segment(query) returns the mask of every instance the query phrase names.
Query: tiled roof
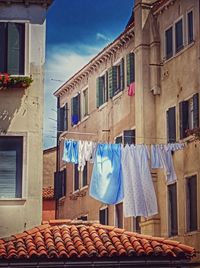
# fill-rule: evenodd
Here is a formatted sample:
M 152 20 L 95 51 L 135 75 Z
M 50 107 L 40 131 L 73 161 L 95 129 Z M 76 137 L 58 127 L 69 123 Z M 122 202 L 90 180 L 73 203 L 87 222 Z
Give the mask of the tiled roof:
M 37 258 L 43 259 L 48 258 L 69 260 L 71 259 L 90 258 L 115 257 L 117 256 L 122 257 L 137 258 L 143 257 L 151 259 L 152 258 L 160 258 L 177 260 L 175 259 L 189 259 L 195 255 L 195 251 L 192 247 L 184 245 L 179 242 L 157 237 L 149 236 L 126 231 L 115 227 L 80 221 L 60 220 L 52 220 L 32 229 L 19 234 L 14 235 L 9 238 L 0 240 L 0 259 L 12 261 L 14 259 L 26 260 L 27 259 L 31 260 Z
M 43 188 L 43 194 L 42 192 L 43 199 L 54 199 L 54 187 L 53 189 L 50 185 L 49 187 Z

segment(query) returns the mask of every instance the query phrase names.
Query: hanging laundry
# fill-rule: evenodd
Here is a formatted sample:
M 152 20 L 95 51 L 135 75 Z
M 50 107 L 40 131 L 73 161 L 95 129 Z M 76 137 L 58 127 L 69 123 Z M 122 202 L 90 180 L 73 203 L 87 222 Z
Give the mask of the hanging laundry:
M 106 204 L 114 204 L 118 203 L 122 200 L 124 195 L 123 192 L 123 187 L 121 169 L 121 144 L 98 144 L 97 146 L 95 159 L 91 178 L 89 194 L 94 198 Z
M 70 140 L 65 140 L 64 143 L 64 147 L 63 156 L 62 160 L 68 162 L 75 163 L 73 164 L 78 164 L 78 141 Z
M 175 152 L 176 151 L 184 149 L 185 145 L 185 143 L 170 143 L 167 145 L 170 149 L 170 150 Z
M 149 153 L 147 147 L 144 145 L 127 145 L 123 148 L 122 146 L 122 169 L 124 188 L 124 200 L 123 204 L 124 208 L 124 216 L 126 217 L 135 216 L 133 217 L 140 216 L 148 217 L 158 213 L 157 201 L 154 187 L 150 171 L 148 162 L 149 158 Z
M 78 152 L 78 169 L 79 171 L 83 171 L 84 169 L 85 164 L 86 166 L 86 161 L 93 161 L 90 159 L 92 159 L 94 152 L 94 151 L 96 147 L 96 143 L 95 143 L 92 141 L 79 141 Z
M 154 168 L 163 168 L 163 165 L 162 165 L 160 157 L 158 151 L 158 147 L 161 145 L 153 144 L 151 146 L 151 167 Z
M 135 94 L 135 83 L 133 82 L 129 85 L 128 92 L 128 96 L 134 96 Z

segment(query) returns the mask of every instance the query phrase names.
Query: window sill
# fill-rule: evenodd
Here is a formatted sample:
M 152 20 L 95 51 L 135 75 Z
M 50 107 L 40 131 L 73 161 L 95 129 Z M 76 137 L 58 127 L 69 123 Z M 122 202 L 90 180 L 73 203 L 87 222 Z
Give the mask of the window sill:
M 112 97 L 112 100 L 116 100 L 117 99 L 123 95 L 123 91 L 119 91 L 117 94 Z
M 89 115 L 85 115 L 80 122 L 81 123 L 85 121 L 89 118 Z
M 27 201 L 26 200 L 25 198 L 0 198 L 0 205 L 10 205 L 8 206 L 13 205 L 25 205 L 23 204 Z
M 184 49 L 182 49 L 173 55 L 169 58 L 163 57 L 163 64 L 165 64 L 169 62 L 183 53 L 188 49 L 194 45 L 195 43 L 195 41 L 194 41 L 190 43 L 185 45 L 183 48 Z
M 80 192 L 88 189 L 88 185 L 86 185 L 80 188 Z
M 105 109 L 103 108 L 107 106 L 107 102 L 103 103 L 100 107 L 99 105 L 98 109 L 100 111 L 103 109 Z
M 193 231 L 189 231 L 185 232 L 184 236 L 187 237 L 185 236 L 190 236 L 195 235 L 199 233 L 199 230 L 195 230 Z

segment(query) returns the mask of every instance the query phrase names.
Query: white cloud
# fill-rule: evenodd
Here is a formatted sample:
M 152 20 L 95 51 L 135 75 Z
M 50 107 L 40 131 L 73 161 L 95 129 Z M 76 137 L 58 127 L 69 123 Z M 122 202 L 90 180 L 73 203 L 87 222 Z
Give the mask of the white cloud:
M 101 33 L 97 33 L 96 35 L 96 39 L 99 40 L 103 40 L 107 42 L 110 42 L 110 39 L 105 35 Z
M 45 73 L 45 104 L 44 127 L 44 148 L 48 148 L 56 145 L 56 120 L 57 116 L 56 111 L 57 104 L 56 103 L 56 98 L 52 95 L 58 88 L 62 84 L 78 71 L 94 57 L 102 48 L 102 47 L 89 46 L 80 44 L 76 44 L 72 46 L 64 45 L 60 45 L 50 46 L 47 51 L 47 55 Z

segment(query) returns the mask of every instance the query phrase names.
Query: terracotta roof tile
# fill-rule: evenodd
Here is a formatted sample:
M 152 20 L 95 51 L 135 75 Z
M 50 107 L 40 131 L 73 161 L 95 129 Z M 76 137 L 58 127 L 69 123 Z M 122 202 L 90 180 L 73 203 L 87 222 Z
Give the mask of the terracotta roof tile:
M 0 240 L 0 259 L 10 259 L 53 258 L 74 258 L 95 257 L 134 256 L 134 258 L 138 256 L 144 256 L 147 258 L 152 256 L 157 256 L 165 258 L 192 258 L 196 253 L 193 247 L 184 245 L 179 242 L 160 238 L 153 237 L 126 231 L 115 227 L 89 223 L 82 222 L 76 225 L 68 220 L 54 220 L 34 228 L 23 233 L 12 236 L 12 239 Z
M 54 199 L 54 188 L 50 186 L 48 187 L 44 187 L 43 190 L 42 195 L 44 200 L 45 199 Z

